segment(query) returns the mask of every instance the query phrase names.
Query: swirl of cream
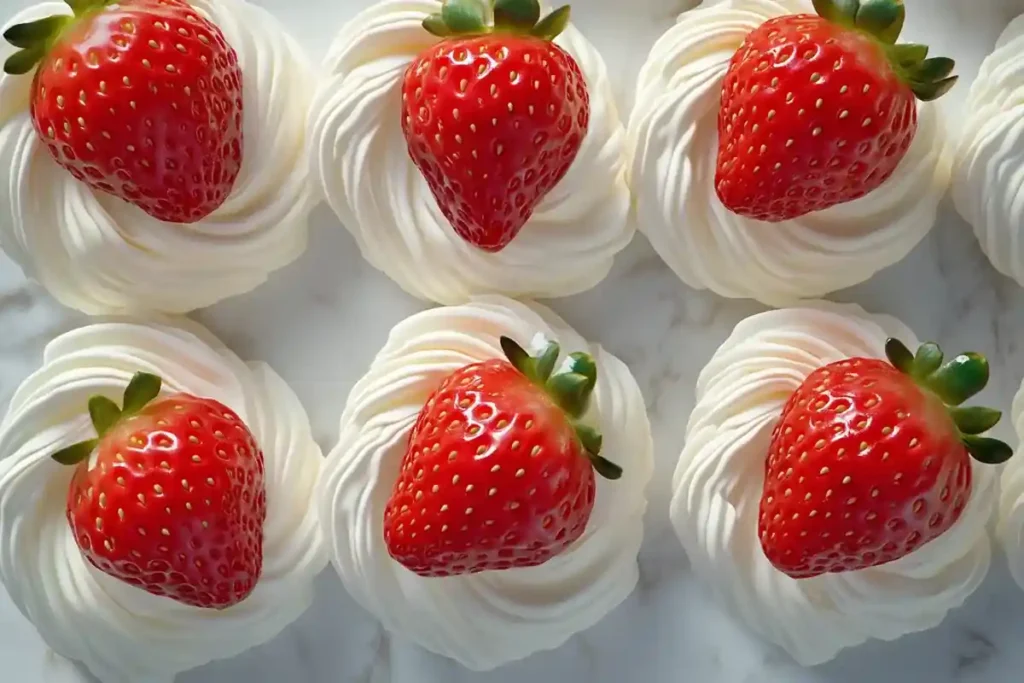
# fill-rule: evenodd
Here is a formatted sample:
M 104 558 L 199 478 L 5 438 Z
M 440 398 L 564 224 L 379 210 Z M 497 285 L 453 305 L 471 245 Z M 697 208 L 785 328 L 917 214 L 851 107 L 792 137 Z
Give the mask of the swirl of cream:
M 658 253 L 687 285 L 731 298 L 752 298 L 772 306 L 786 305 L 860 283 L 906 256 L 932 227 L 949 179 L 949 162 L 938 108 L 930 104 L 919 107 L 919 129 L 911 148 L 891 178 L 867 197 L 785 222 L 770 224 L 735 215 L 722 205 L 714 188 L 718 141 L 717 124 L 721 87 L 731 58 L 749 32 L 775 16 L 812 11 L 808 0 L 726 0 L 703 5 L 680 16 L 678 23 L 657 41 L 638 77 L 636 101 L 628 126 L 628 146 L 633 154 L 628 176 L 635 195 L 638 223 Z
M 1017 583 L 1024 589 L 1024 443 L 1016 449 L 1015 454 L 1004 467 L 1001 479 L 997 533 L 1006 554 L 1011 572 Z M 1024 441 L 1024 383 L 1013 400 L 1011 408 L 1011 418 L 1018 438 Z
M 266 364 L 244 363 L 199 325 L 182 323 L 109 322 L 88 326 L 58 337 L 46 347 L 43 366 L 20 386 L 0 427 L 0 576 L 13 601 L 55 652 L 85 665 L 104 683 L 165 683 L 178 672 L 218 659 L 232 657 L 275 636 L 311 604 L 314 578 L 328 562 L 312 498 L 323 460 L 304 411 L 291 389 Z M 65 518 L 65 498 L 73 470 L 51 461 L 52 452 L 88 437 L 92 430 L 85 406 L 92 395 L 102 394 L 116 400 L 136 370 L 160 374 L 167 392 L 182 391 L 219 400 L 239 414 L 264 450 L 268 508 L 264 531 L 264 564 L 261 578 L 250 598 L 221 612 L 184 605 L 125 584 L 93 568 L 81 555 Z
M 997 270 L 1024 286 L 1024 243 L 1021 238 L 1024 230 L 1024 14 L 1012 22 L 1001 36 L 993 53 L 985 59 L 971 88 L 966 107 L 966 119 L 954 162 L 952 195 L 958 211 L 973 227 L 982 249 Z
M 207 218 L 190 226 L 160 222 L 127 202 L 87 187 L 55 164 L 35 134 L 29 111 L 31 77 L 0 74 L 0 164 L 9 174 L 0 185 L 0 248 L 64 304 L 90 314 L 135 313 L 147 311 L 186 312 L 250 290 L 265 281 L 269 273 L 293 261 L 306 249 L 308 216 L 315 202 L 305 149 L 305 115 L 315 87 L 315 75 L 302 50 L 267 11 L 242 0 L 193 0 L 192 5 L 219 26 L 237 53 L 243 73 L 244 158 L 240 173 L 229 199 Z M 45 2 L 22 11 L 8 25 L 70 11 L 65 3 Z M 13 48 L 0 45 L 0 59 L 6 58 Z
M 385 0 L 361 12 L 342 29 L 325 58 L 328 75 L 321 83 L 312 104 L 309 123 L 313 176 L 318 179 L 331 207 L 354 236 L 365 258 L 414 297 L 446 304 L 462 303 L 475 294 L 499 293 L 512 296 L 550 298 L 578 293 L 597 285 L 609 272 L 614 256 L 629 243 L 635 230 L 627 219 L 631 196 L 624 179 L 625 157 L 624 130 L 615 106 L 605 65 L 596 49 L 572 26 L 555 41 L 578 61 L 591 93 L 591 125 L 575 162 L 561 182 L 543 200 L 528 223 L 508 247 L 498 253 L 487 253 L 460 239 L 440 211 L 426 183 L 410 159 L 400 124 L 401 84 L 407 65 L 436 40 L 420 26 L 424 17 L 439 10 L 441 0 Z
M 333 562 L 349 592 L 389 629 L 477 671 L 490 669 L 541 650 L 557 648 L 571 636 L 592 626 L 630 594 L 638 578 L 637 556 L 643 533 L 645 489 L 653 470 L 653 444 L 643 398 L 633 376 L 621 361 L 598 347 L 589 345 L 549 309 L 492 296 L 454 307 L 433 309 L 413 316 L 396 326 L 366 375 L 354 386 L 342 417 L 340 441 L 328 456 L 318 492 L 320 514 Z M 540 566 L 444 578 L 422 578 L 390 559 L 383 537 L 383 514 L 403 457 L 408 436 L 424 403 L 446 375 L 468 364 L 502 355 L 498 341 L 502 334 L 537 346 L 543 338 L 560 342 L 565 353 L 586 349 L 596 357 L 599 379 L 588 421 L 600 427 L 604 436 L 603 454 L 625 469 L 621 481 L 598 480 L 596 504 L 583 537 L 569 551 Z
M 798 663 L 808 666 L 825 662 L 847 648 L 874 638 L 888 640 L 936 626 L 980 585 L 989 567 L 991 552 L 986 526 L 995 507 L 995 468 L 974 464 L 974 492 L 960 520 L 948 532 L 902 559 L 874 568 L 796 580 L 775 569 L 764 555 L 757 537 L 757 519 L 770 436 L 786 401 L 812 371 L 826 364 L 850 357 L 884 357 L 884 341 L 891 335 L 916 348 L 917 341 L 911 331 L 892 317 L 868 314 L 856 306 L 818 303 L 808 308 L 785 309 L 756 315 L 741 322 L 699 375 L 695 406 L 688 423 L 686 441 L 674 475 L 670 517 L 696 572 L 708 582 L 727 606 L 753 630 L 786 650 Z

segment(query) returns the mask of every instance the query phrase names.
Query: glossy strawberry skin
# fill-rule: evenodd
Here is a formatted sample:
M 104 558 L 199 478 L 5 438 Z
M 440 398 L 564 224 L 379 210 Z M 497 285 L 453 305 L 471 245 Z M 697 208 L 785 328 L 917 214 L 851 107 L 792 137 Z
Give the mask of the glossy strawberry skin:
M 889 179 L 910 147 L 917 130 L 917 105 L 914 93 L 895 73 L 877 41 L 870 37 L 845 29 L 814 15 L 793 15 L 771 19 L 750 33 L 733 58 L 724 82 L 718 121 L 719 143 L 715 187 L 722 204 L 739 215 L 771 222 L 791 219 L 865 196 Z
M 596 487 L 594 471 L 568 421 L 550 399 L 505 360 L 495 360 L 468 366 L 450 375 L 428 400 L 413 428 L 392 496 L 385 510 L 384 535 L 390 554 L 401 564 L 420 575 L 436 577 L 539 565 L 565 551 L 583 535 L 594 505 Z
M 569 171 L 587 133 L 590 113 L 589 95 L 583 75 L 576 61 L 556 44 L 537 38 L 500 34 L 445 40 L 427 50 L 411 63 L 404 77 L 402 92 L 402 126 L 411 158 L 422 173 L 442 213 L 464 240 L 486 251 L 498 252 L 511 242 L 531 216 L 537 205 Z
M 972 491 L 971 460 L 942 402 L 917 387 L 911 379 L 883 360 L 849 359 L 813 371 L 788 401 L 772 436 L 759 515 L 758 533 L 766 556 L 776 568 L 795 578 L 808 578 L 828 572 L 841 572 L 881 565 L 901 558 L 948 531 L 960 517 Z
M 159 220 L 178 223 L 192 223 L 209 215 L 229 196 L 241 167 L 243 148 L 242 113 L 242 76 L 235 51 L 228 45 L 221 31 L 182 0 L 126 0 L 79 21 L 60 38 L 37 68 L 32 87 L 31 114 L 37 132 L 53 159 L 77 178 L 94 188 L 129 201 Z
M 164 596 L 192 606 L 221 609 L 239 603 L 252 592 L 261 575 L 263 535 L 266 507 L 263 455 L 246 426 L 234 412 L 216 401 L 180 395 L 158 399 L 114 428 L 100 442 L 94 464 L 83 463 L 77 467 L 68 491 L 67 520 L 84 557 L 101 571 L 155 595 Z

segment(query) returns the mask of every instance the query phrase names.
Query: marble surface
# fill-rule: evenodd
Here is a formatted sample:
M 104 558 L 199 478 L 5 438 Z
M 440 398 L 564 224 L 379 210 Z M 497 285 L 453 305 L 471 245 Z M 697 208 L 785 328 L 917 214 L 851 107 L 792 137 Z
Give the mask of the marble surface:
M 641 581 L 633 595 L 596 627 L 556 650 L 486 674 L 474 674 L 383 632 L 373 618 L 356 606 L 329 572 L 319 579 L 316 605 L 279 638 L 240 657 L 180 675 L 179 683 L 304 681 L 310 683 L 510 683 L 523 680 L 616 683 L 627 680 L 710 683 L 833 683 L 927 681 L 934 683 L 991 683 L 1018 680 L 1024 667 L 1024 594 L 1011 580 L 1001 556 L 980 591 L 936 629 L 891 643 L 869 643 L 815 669 L 802 669 L 777 650 L 754 638 L 719 608 L 693 576 L 668 521 L 669 480 L 679 452 L 697 373 L 738 320 L 761 309 L 755 304 L 728 301 L 683 287 L 640 236 L 618 259 L 611 277 L 591 293 L 551 303 L 582 334 L 598 341 L 631 366 L 646 397 L 654 429 L 657 469 L 651 489 L 646 535 L 640 557 Z M 266 360 L 292 385 L 310 412 L 316 437 L 326 450 L 333 444 L 344 399 L 397 320 L 422 307 L 362 261 L 352 240 L 326 208 L 317 209 L 309 252 L 261 288 L 196 315 L 244 357 Z M 862 285 L 832 297 L 902 317 L 922 338 L 938 338 L 950 351 L 969 347 L 988 354 L 995 369 L 986 401 L 1006 408 L 1024 373 L 1024 290 L 989 267 L 969 229 L 946 202 L 941 223 L 908 258 Z M 56 334 L 82 323 L 83 318 L 60 307 L 0 255 L 0 404 L 6 405 L 15 387 L 40 361 L 43 345 Z M 628 111 L 632 79 L 648 46 L 686 4 L 683 0 L 576 0 L 576 22 L 606 54 L 621 106 Z M 968 81 L 1008 20 L 1024 10 L 1024 0 L 905 0 L 915 21 L 907 35 L 958 59 L 961 73 Z M 39 638 L 0 591 L 0 658 L 7 679 L 33 683 L 68 681 Z M 324 52 L 333 30 L 369 0 L 257 0 L 277 14 L 317 58 Z M 0 15 L 11 15 L 25 0 L 0 0 Z M 966 91 L 958 89 L 944 104 L 955 113 Z M 997 432 L 1010 439 L 1009 424 Z

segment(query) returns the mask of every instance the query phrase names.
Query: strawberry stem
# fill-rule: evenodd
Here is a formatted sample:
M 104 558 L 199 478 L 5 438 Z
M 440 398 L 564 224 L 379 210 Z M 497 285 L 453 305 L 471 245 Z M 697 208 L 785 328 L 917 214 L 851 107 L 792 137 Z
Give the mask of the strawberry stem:
M 537 0 L 450 0 L 444 0 L 441 11 L 425 18 L 422 24 L 425 30 L 434 35 L 443 38 L 493 34 L 505 34 L 528 35 L 548 41 L 552 40 L 565 30 L 569 22 L 570 10 L 568 6 L 560 7 L 541 19 L 541 6 Z
M 893 69 L 920 101 L 931 101 L 937 99 L 949 91 L 957 83 L 958 77 L 951 75 L 955 65 L 954 60 L 943 57 L 927 59 L 928 47 L 917 44 L 896 44 L 906 20 L 906 9 L 902 0 L 813 0 L 813 5 L 817 14 L 828 21 L 871 37 L 877 41 L 885 53 Z
M 932 342 L 924 343 L 914 355 L 901 341 L 890 338 L 885 344 L 886 355 L 890 363 L 901 372 L 911 377 L 918 386 L 938 397 L 946 407 L 965 447 L 977 461 L 988 464 L 999 464 L 1009 459 L 1013 453 L 1012 449 L 1002 441 L 979 435 L 995 427 L 1001 418 L 1001 412 L 987 407 L 959 407 L 966 401 L 985 388 L 989 378 L 989 366 L 986 357 L 973 352 L 964 353 L 944 362 L 944 356 L 940 347 Z
M 162 385 L 161 377 L 147 373 L 139 372 L 132 377 L 123 394 L 121 408 L 109 398 L 99 395 L 90 398 L 88 408 L 92 424 L 97 433 L 97 437 L 71 445 L 53 454 L 52 459 L 63 465 L 76 465 L 89 457 L 102 438 L 121 421 L 138 413 L 159 395 Z
M 615 480 L 622 476 L 622 468 L 600 455 L 602 444 L 602 437 L 598 430 L 581 422 L 589 408 L 590 400 L 597 383 L 597 366 L 592 356 L 584 352 L 574 352 L 568 356 L 565 370 L 552 374 L 560 352 L 560 347 L 555 341 L 549 341 L 537 356 L 532 356 L 514 340 L 504 336 L 499 339 L 501 347 L 510 364 L 534 384 L 541 388 L 566 415 L 596 472 L 607 479 Z

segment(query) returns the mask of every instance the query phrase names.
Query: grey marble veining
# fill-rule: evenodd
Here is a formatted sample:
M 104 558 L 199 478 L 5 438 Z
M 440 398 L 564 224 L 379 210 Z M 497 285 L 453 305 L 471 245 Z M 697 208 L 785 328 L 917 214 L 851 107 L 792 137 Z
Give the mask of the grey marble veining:
M 618 259 L 612 276 L 592 292 L 551 303 L 582 334 L 603 344 L 632 367 L 646 398 L 655 434 L 657 467 L 651 490 L 639 585 L 632 596 L 601 623 L 558 649 L 486 674 L 474 674 L 384 632 L 370 615 L 354 604 L 329 570 L 319 579 L 316 605 L 277 639 L 242 656 L 180 675 L 179 683 L 276 683 L 284 680 L 317 683 L 516 683 L 523 681 L 754 683 L 839 683 L 928 681 L 932 683 L 1002 683 L 1019 680 L 1024 664 L 1024 593 L 1013 583 L 1000 556 L 982 588 L 938 628 L 889 643 L 867 643 L 816 669 L 801 669 L 779 651 L 754 637 L 718 607 L 694 577 L 668 522 L 669 481 L 681 443 L 697 373 L 738 321 L 762 308 L 686 288 L 665 268 L 641 236 Z M 323 206 L 316 211 L 309 253 L 259 289 L 195 315 L 244 357 L 267 360 L 292 385 L 310 413 L 316 437 L 325 449 L 332 446 L 345 397 L 397 321 L 423 307 L 362 261 L 352 240 Z M 900 317 L 923 338 L 936 338 L 949 350 L 971 348 L 988 354 L 995 370 L 985 401 L 1006 407 L 1024 375 L 1024 290 L 994 272 L 980 252 L 971 232 L 947 204 L 935 230 L 908 258 L 862 285 L 832 297 Z M 84 320 L 59 306 L 0 255 L 0 399 L 5 405 L 16 385 L 37 366 L 45 342 Z M 683 0 L 576 0 L 575 20 L 605 54 L 623 112 L 627 110 L 634 75 L 652 41 L 686 4 Z M 1024 0 L 906 0 L 916 21 L 908 35 L 957 58 L 967 81 L 1007 20 L 1024 10 Z M 0 657 L 5 679 L 44 683 L 55 665 L 33 630 L 0 592 Z M 370 0 L 261 0 L 319 57 L 336 27 Z M 0 14 L 9 15 L 26 0 L 0 0 Z M 947 106 L 954 115 L 961 98 L 951 97 Z M 1013 438 L 1005 423 L 998 435 Z

